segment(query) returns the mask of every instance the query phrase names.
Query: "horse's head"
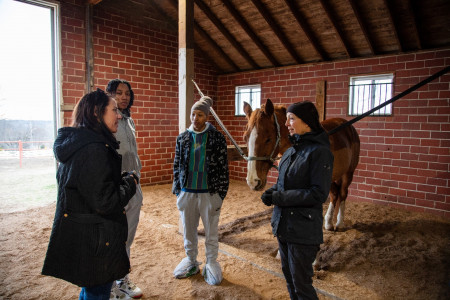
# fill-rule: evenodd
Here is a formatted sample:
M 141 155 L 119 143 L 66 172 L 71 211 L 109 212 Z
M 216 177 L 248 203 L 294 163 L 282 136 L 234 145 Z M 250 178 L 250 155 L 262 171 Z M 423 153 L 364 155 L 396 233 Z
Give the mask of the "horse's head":
M 281 106 L 274 106 L 270 99 L 267 99 L 266 104 L 262 105 L 260 109 L 255 109 L 253 112 L 251 107 L 248 103 L 244 102 L 244 111 L 248 120 L 247 128 L 244 135 L 244 138 L 247 144 L 248 152 L 247 183 L 252 190 L 261 190 L 265 187 L 267 180 L 267 175 L 270 169 L 274 165 L 274 161 L 280 152 L 284 152 L 288 146 L 287 135 L 288 137 L 287 129 L 285 125 L 286 117 L 286 108 Z

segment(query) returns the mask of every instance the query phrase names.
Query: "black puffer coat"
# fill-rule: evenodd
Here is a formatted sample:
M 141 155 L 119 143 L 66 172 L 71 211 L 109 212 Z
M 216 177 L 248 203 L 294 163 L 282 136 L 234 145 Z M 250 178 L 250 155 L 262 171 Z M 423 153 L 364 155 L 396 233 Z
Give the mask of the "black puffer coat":
M 118 146 L 117 142 L 108 140 L 103 136 L 85 128 L 66 127 L 59 129 L 54 145 L 55 158 L 60 162 L 57 174 L 58 188 L 58 196 L 54 221 L 47 252 L 42 271 L 42 275 L 49 275 L 65 280 L 82 287 L 89 287 L 107 283 L 120 278 L 129 273 L 130 265 L 125 246 L 127 238 L 127 222 L 124 207 L 135 193 L 136 186 L 132 176 L 121 177 L 121 157 L 116 150 Z
M 326 200 L 330 190 L 333 167 L 333 155 L 330 150 L 329 138 L 327 132 L 317 133 L 312 132 L 301 135 L 293 135 L 293 146 L 284 153 L 279 165 L 279 174 L 277 182 L 271 189 L 273 190 L 272 197 L 274 208 L 271 222 L 273 234 L 293 243 L 316 245 L 323 243 L 322 222 L 323 224 L 322 205 Z

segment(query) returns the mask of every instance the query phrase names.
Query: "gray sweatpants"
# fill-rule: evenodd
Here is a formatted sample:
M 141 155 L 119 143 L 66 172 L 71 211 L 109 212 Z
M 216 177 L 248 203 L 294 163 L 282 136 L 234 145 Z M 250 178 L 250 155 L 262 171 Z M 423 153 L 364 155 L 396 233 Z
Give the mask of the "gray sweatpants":
M 131 198 L 129 202 L 125 208 L 127 218 L 128 226 L 128 234 L 126 246 L 126 250 L 129 258 L 130 256 L 130 249 L 135 237 L 139 221 L 140 213 L 143 202 L 143 197 L 141 187 L 139 183 L 136 187 L 136 194 Z
M 204 226 L 205 234 L 205 248 L 207 263 L 210 262 L 216 261 L 218 256 L 218 226 L 221 208 L 223 202 L 218 194 L 200 193 L 193 193 L 181 191 L 177 199 L 177 206 L 180 212 L 180 215 L 183 226 L 184 246 L 187 257 L 189 257 L 191 261 L 196 261 L 198 254 L 198 231 L 199 219 L 201 218 Z

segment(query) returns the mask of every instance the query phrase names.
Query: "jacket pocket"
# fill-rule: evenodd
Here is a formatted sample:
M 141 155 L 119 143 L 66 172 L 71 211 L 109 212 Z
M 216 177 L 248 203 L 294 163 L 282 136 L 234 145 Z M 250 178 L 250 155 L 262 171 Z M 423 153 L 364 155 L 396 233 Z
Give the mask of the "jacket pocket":
M 287 230 L 288 238 L 300 243 L 319 243 L 322 238 L 322 221 L 318 214 L 319 212 L 313 209 L 307 208 L 303 208 L 301 209 L 293 209 L 288 211 L 286 216 L 287 218 Z

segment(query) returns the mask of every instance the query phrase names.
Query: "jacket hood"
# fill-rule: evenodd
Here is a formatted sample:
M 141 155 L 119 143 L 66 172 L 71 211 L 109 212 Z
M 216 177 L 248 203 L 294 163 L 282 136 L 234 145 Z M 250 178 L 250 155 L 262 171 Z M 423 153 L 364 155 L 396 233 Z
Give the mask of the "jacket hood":
M 56 160 L 63 163 L 68 161 L 71 156 L 81 148 L 89 144 L 94 143 L 100 143 L 107 144 L 115 148 L 116 146 L 113 141 L 108 141 L 105 137 L 91 130 L 82 127 L 78 128 L 70 127 L 66 127 L 58 129 L 58 135 L 54 143 L 53 149 Z
M 210 123 L 208 122 L 204 123 L 206 124 L 205 129 L 203 131 L 199 132 L 195 131 L 193 127 L 193 124 L 191 124 L 189 128 L 187 130 L 194 133 L 198 134 L 203 133 L 209 130 L 214 129 L 216 128 Z
M 318 143 L 329 147 L 330 145 L 328 133 L 325 131 L 323 131 L 319 133 L 315 132 L 309 132 L 302 135 L 294 134 L 293 136 L 289 136 L 289 138 L 294 147 L 295 147 L 305 142 L 309 142 Z

